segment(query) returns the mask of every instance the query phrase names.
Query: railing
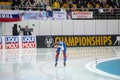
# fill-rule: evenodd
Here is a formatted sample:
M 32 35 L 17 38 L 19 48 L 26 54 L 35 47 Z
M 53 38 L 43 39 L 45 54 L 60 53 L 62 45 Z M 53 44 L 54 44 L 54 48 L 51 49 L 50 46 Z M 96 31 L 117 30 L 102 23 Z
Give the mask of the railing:
M 93 18 L 96 19 L 120 19 L 120 8 L 114 9 L 116 8 L 102 8 L 98 9 L 91 9 L 89 10 L 93 11 Z
M 11 7 L 2 9 L 0 7 L 0 10 L 15 10 L 20 11 L 18 10 L 27 11 L 49 11 L 47 10 L 54 11 L 61 11 L 61 10 L 62 9 L 62 11 L 66 11 L 68 13 L 70 13 L 74 11 L 79 11 L 83 12 L 81 11 L 88 12 L 90 12 L 88 11 L 93 12 L 93 18 L 82 18 L 85 19 L 120 19 L 120 8 L 97 8 L 99 9 L 93 8 L 83 8 L 85 9 L 78 8 L 74 8 L 70 9 L 70 8 L 63 9 L 63 8 L 57 9 L 51 8 L 51 6 L 48 10 L 48 8 L 38 7 Z M 80 19 L 82 19 L 81 17 Z

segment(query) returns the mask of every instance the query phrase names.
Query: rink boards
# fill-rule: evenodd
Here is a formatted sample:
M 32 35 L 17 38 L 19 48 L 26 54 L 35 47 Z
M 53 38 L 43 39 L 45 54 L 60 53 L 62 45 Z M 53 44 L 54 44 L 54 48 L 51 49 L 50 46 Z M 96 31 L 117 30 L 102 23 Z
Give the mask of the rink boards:
M 36 37 L 37 43 L 37 48 L 42 48 L 53 47 L 54 43 L 59 42 L 57 41 L 61 41 L 65 42 L 67 47 L 85 47 L 89 46 L 89 47 L 93 46 L 91 47 L 98 46 L 119 46 L 120 44 L 120 35 L 51 35 L 53 36 L 49 35 L 45 35 L 47 36 L 38 36 Z
M 59 42 L 57 41 L 61 41 L 65 42 L 67 47 L 85 47 L 89 46 L 89 47 L 93 46 L 91 47 L 100 46 L 119 46 L 120 44 L 120 35 L 45 35 L 43 36 L 39 35 L 37 36 L 1 36 L 0 39 L 0 49 L 19 49 L 34 48 L 48 48 L 53 47 L 54 43 Z

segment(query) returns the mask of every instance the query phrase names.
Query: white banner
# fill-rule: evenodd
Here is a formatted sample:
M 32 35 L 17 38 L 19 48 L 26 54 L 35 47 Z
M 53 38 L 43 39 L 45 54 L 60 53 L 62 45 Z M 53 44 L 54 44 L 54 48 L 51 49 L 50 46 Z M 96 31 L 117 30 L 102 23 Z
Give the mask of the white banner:
M 83 12 L 79 11 L 75 11 L 73 12 L 72 13 L 72 19 L 76 19 L 77 17 L 77 19 L 82 18 L 93 18 L 93 12 Z
M 56 11 L 54 11 L 53 14 L 55 20 L 66 20 L 66 12 Z

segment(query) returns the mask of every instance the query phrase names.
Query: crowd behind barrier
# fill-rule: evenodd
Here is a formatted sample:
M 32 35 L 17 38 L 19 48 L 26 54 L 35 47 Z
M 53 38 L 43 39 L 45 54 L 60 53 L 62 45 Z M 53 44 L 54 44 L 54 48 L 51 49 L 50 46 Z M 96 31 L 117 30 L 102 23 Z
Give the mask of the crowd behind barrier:
M 3 10 L 15 10 L 19 11 L 17 10 L 28 11 L 45 11 L 49 12 L 58 11 L 67 12 L 68 15 L 72 15 L 70 14 L 75 11 L 80 11 L 89 12 L 89 11 L 93 12 L 93 18 L 91 19 L 120 19 L 120 0 L 52 0 L 52 4 L 51 5 L 41 1 L 42 0 L 7 0 L 5 1 L 0 1 L 0 9 Z M 88 19 L 87 17 L 86 19 Z
M 92 9 L 87 9 L 87 11 L 81 11 L 81 9 L 73 11 L 64 11 L 60 10 L 60 11 L 49 10 L 43 11 L 45 10 L 39 11 L 31 11 L 15 10 L 0 10 L 0 21 L 8 21 L 5 19 L 9 17 L 7 16 L 12 17 L 12 15 L 14 18 L 16 12 L 16 16 L 19 16 L 19 18 L 15 17 L 17 19 L 14 19 L 19 21 L 20 20 L 47 20 L 47 19 L 51 20 L 49 19 L 54 20 L 63 20 L 67 19 L 72 20 L 89 19 L 120 19 L 120 8 L 115 9 L 114 7 L 114 11 L 110 11 L 112 10 L 109 8 L 101 8 L 97 9 L 91 8 Z M 22 19 L 20 17 L 21 15 Z M 9 16 L 8 14 L 9 12 Z M 13 13 L 13 15 L 11 14 Z
M 83 8 L 81 7 L 86 8 L 101 8 L 99 7 L 104 8 L 110 8 L 108 7 L 116 8 L 114 7 L 120 8 L 120 0 L 49 0 L 46 2 L 43 0 L 2 0 L 0 1 L 1 3 L 6 2 L 12 2 L 11 5 L 13 7 L 19 8 L 20 7 L 24 7 L 22 6 L 27 7 L 44 7 L 44 8 L 48 6 L 50 6 L 54 8 L 62 8 L 60 7 L 69 8 L 76 8 L 74 7 L 79 8 Z

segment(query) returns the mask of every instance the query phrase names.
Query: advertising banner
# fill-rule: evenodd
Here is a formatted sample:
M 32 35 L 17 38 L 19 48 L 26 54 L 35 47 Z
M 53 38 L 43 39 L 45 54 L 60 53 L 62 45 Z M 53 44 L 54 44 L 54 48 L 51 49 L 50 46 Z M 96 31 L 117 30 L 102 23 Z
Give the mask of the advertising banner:
M 56 11 L 54 11 L 53 14 L 55 20 L 66 20 L 67 18 L 66 19 L 67 15 L 66 12 Z
M 22 17 L 23 20 L 42 20 L 42 15 L 40 11 L 25 11 Z
M 0 51 L 3 47 L 2 42 L 2 37 L 0 37 Z
M 38 48 L 42 48 L 53 47 L 54 43 L 59 42 L 57 41 L 61 41 L 65 42 L 67 47 L 80 47 L 95 46 L 120 46 L 120 35 L 70 35 L 66 36 L 68 35 L 64 36 L 59 35 L 57 36 L 51 36 L 47 35 L 49 36 L 37 36 L 36 40 L 37 38 L 37 46 Z
M 6 36 L 5 39 L 5 49 L 19 49 L 19 37 L 17 36 Z
M 22 19 L 25 20 L 40 20 L 53 19 L 53 13 L 49 11 L 45 12 L 47 11 L 27 11 L 23 12 L 23 14 Z
M 85 11 L 87 12 L 79 11 L 68 12 L 56 11 L 48 11 L 50 10 L 46 11 L 14 11 L 4 10 L 6 11 L 0 10 L 0 22 L 11 22 L 15 21 L 28 20 L 60 20 L 73 19 L 77 19 L 84 18 L 85 19 L 89 18 L 93 18 L 93 12 L 91 12 L 89 11 L 90 12 Z
M 22 11 L 18 11 L 6 10 L 0 10 L 0 22 L 10 22 L 21 21 L 22 20 L 22 16 L 21 18 L 22 14 Z
M 36 47 L 36 36 L 6 36 L 4 37 L 0 37 L 0 50 L 14 49 L 20 49 L 31 48 L 35 49 Z
M 3 13 L 5 14 L 0 14 L 0 22 L 8 22 L 21 21 L 21 16 L 18 14 L 13 14 Z
M 81 11 L 83 12 L 79 11 L 75 11 L 73 12 L 72 13 L 72 19 L 73 19 L 86 18 L 93 18 L 93 12 L 85 12 Z
M 22 48 L 36 48 L 36 37 L 32 36 L 22 36 L 21 38 L 22 44 Z

